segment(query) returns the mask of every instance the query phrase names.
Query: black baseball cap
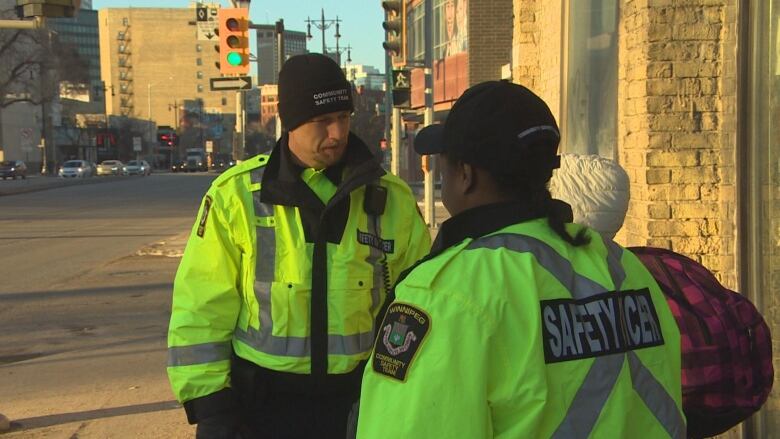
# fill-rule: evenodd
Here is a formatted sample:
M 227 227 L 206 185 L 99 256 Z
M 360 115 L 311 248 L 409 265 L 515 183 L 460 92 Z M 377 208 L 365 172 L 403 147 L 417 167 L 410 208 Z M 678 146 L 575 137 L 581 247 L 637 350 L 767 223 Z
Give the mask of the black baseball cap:
M 496 173 L 523 172 L 535 180 L 549 180 L 553 169 L 560 167 L 560 158 L 556 153 L 561 136 L 555 119 L 546 103 L 529 89 L 521 85 L 502 80 L 482 82 L 467 89 L 454 104 L 444 124 L 436 124 L 425 127 L 415 136 L 414 147 L 418 154 L 425 155 L 446 153 L 463 161 Z

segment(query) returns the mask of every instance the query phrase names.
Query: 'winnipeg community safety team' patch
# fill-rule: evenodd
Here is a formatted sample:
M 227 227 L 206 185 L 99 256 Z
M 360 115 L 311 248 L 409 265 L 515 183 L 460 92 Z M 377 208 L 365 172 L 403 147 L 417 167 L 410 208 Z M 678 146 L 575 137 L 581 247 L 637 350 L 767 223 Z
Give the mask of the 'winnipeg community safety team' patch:
M 425 312 L 413 306 L 402 303 L 395 302 L 390 305 L 379 330 L 379 334 L 376 342 L 372 364 L 374 371 L 387 376 L 404 382 L 413 360 L 425 336 L 430 330 L 430 318 Z

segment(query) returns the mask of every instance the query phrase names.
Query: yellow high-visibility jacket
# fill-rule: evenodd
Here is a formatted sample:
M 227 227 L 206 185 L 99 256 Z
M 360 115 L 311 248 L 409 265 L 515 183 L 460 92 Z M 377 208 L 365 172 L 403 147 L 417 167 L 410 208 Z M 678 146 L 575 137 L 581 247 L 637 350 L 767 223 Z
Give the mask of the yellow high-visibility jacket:
M 343 164 L 329 173 L 299 168 L 291 163 L 285 137 L 270 156 L 259 155 L 229 170 L 214 181 L 203 201 L 175 279 L 172 312 L 168 336 L 169 355 L 168 376 L 177 399 L 182 402 L 199 401 L 212 408 L 190 409 L 193 404 L 185 404 L 191 423 L 229 403 L 231 352 L 266 369 L 297 374 L 346 374 L 367 358 L 373 344 L 375 319 L 389 288 L 400 273 L 428 252 L 431 237 L 420 215 L 414 195 L 404 181 L 383 171 L 357 137 L 351 136 Z
M 516 206 L 510 204 L 471 209 L 442 225 L 433 252 L 399 281 L 364 374 L 359 414 L 358 438 L 506 438 L 685 438 L 686 428 L 681 406 L 680 333 L 661 290 L 641 262 L 630 252 L 589 230 L 590 244 L 575 247 L 562 240 L 549 226 L 546 218 L 526 217 Z M 569 233 L 576 234 L 582 226 L 568 224 Z

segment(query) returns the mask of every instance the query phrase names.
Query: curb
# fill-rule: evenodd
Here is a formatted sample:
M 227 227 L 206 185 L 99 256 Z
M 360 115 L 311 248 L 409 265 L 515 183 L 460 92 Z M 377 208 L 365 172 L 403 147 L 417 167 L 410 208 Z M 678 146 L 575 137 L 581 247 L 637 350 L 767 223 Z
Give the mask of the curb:
M 119 181 L 133 177 L 127 176 L 104 176 L 99 177 L 92 177 L 84 179 L 72 178 L 67 179 L 58 177 L 37 177 L 48 180 L 38 184 L 32 183 L 26 186 L 18 186 L 5 188 L 0 187 L 0 196 L 6 196 L 34 192 L 70 186 L 81 185 L 94 184 L 113 181 Z

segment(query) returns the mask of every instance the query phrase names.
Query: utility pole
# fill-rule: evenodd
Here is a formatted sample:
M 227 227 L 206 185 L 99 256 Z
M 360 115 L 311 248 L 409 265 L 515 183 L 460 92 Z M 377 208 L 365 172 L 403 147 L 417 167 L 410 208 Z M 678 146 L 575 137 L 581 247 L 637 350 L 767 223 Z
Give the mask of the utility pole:
M 275 23 L 275 32 L 277 48 L 277 79 L 278 77 L 285 60 L 284 50 L 285 52 L 284 35 L 284 22 L 282 18 Z M 282 124 L 278 111 L 275 116 L 275 136 L 277 140 L 281 138 L 282 134 Z M 278 78 L 277 83 L 278 85 Z M 278 87 L 277 92 L 278 94 Z
M 424 30 L 425 52 L 424 63 L 425 85 L 425 97 L 424 126 L 432 125 L 434 116 L 433 101 L 433 79 L 432 75 L 433 61 L 433 34 L 432 30 L 433 20 L 433 0 L 424 0 Z M 427 156 L 427 165 L 424 171 L 424 218 L 429 227 L 435 227 L 434 196 L 434 185 L 433 176 L 435 165 L 434 156 Z

